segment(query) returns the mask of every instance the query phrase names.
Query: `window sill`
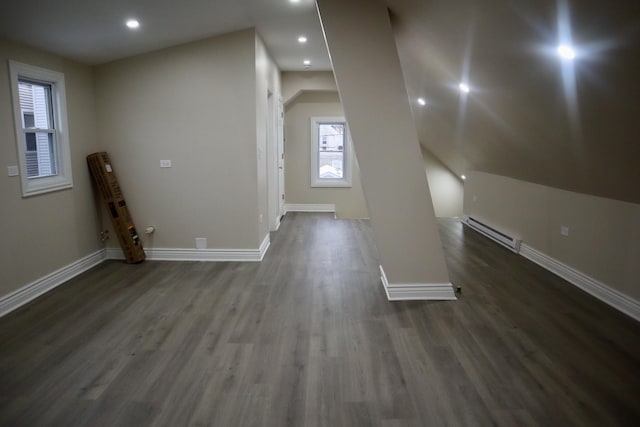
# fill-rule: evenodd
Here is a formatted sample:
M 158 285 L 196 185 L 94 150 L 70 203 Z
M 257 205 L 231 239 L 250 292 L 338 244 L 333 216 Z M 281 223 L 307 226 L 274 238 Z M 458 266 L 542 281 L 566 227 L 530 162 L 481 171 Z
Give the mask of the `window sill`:
M 351 182 L 339 181 L 329 181 L 325 182 L 315 182 L 311 184 L 312 189 L 313 188 L 352 188 L 352 184 Z
M 50 183 L 46 185 L 38 186 L 30 186 L 29 188 L 23 189 L 22 196 L 24 198 L 59 191 L 73 188 L 73 183 L 67 180 L 61 181 L 54 183 Z

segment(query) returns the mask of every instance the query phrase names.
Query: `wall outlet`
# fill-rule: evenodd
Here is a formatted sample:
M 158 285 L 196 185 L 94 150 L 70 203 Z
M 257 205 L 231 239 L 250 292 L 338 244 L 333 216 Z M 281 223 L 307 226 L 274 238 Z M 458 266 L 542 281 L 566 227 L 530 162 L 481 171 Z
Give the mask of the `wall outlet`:
M 196 249 L 207 249 L 207 238 L 195 238 Z
M 170 168 L 172 167 L 172 163 L 171 160 L 160 160 L 160 167 L 163 168 Z
M 567 226 L 562 225 L 560 228 L 560 234 L 563 236 L 569 236 L 569 227 Z
M 260 213 L 259 218 L 259 223 L 261 223 L 262 225 L 263 221 L 263 215 L 264 214 Z
M 476 202 L 477 200 L 477 195 L 473 195 L 473 199 L 472 197 L 473 202 Z

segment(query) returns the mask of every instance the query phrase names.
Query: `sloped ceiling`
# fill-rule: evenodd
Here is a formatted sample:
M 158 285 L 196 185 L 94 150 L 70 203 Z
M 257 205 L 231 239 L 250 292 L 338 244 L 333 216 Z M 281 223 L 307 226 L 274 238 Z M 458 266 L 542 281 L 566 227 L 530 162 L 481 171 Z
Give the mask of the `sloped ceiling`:
M 421 143 L 458 175 L 468 170 L 478 170 L 583 193 L 640 203 L 640 55 L 640 0 L 385 0 L 392 17 L 398 49 Z M 313 0 L 301 0 L 294 4 L 287 0 L 113 0 L 108 2 L 63 0 L 27 0 L 4 3 L 0 19 L 0 37 L 32 45 L 91 65 L 252 26 L 257 28 L 282 71 L 303 70 L 302 59 L 312 59 L 312 70 L 329 70 L 330 64 Z M 561 35 L 572 38 L 578 54 L 574 61 L 562 61 L 555 53 Z M 141 20 L 141 30 L 133 33 L 122 28 L 125 17 L 134 16 Z M 472 92 L 462 97 L 456 86 L 462 80 L 467 80 Z M 300 33 L 310 37 L 306 46 L 296 43 Z M 426 98 L 427 106 L 421 107 L 414 101 L 419 97 Z
M 640 3 L 636 0 L 618 0 L 610 2 L 579 0 L 568 2 L 549 0 L 432 0 L 428 1 L 388 0 L 407 87 L 412 102 L 418 97 L 426 98 L 427 107 L 412 104 L 421 143 L 459 175 L 468 170 L 478 170 L 579 192 L 638 203 L 640 199 L 640 61 Z M 555 50 L 563 37 L 571 37 L 577 53 L 573 61 L 562 60 Z M 463 96 L 457 86 L 460 81 L 467 81 L 472 91 Z

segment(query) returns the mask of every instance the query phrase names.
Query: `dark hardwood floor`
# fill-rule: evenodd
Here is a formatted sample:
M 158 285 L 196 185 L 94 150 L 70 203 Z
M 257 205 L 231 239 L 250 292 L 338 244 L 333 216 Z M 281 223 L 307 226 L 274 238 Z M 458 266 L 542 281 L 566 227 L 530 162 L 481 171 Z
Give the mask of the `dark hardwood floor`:
M 137 266 L 109 261 L 74 279 L 32 303 L 0 319 L 0 425 L 5 426 L 365 426 L 609 426 L 640 426 L 640 325 L 537 266 L 476 234 L 454 220 L 442 220 L 440 227 L 452 281 L 464 289 L 456 302 L 387 302 L 382 285 L 368 221 L 335 219 L 326 214 L 288 214 L 262 263 L 145 262 Z

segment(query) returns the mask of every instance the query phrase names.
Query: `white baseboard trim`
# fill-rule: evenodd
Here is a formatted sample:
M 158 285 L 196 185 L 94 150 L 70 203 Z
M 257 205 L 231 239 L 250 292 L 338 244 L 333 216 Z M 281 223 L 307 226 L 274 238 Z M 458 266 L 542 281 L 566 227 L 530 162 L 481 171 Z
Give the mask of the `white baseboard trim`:
M 288 212 L 326 212 L 335 213 L 335 204 L 285 204 L 285 213 Z
M 389 301 L 418 300 L 457 300 L 455 294 L 453 285 L 451 283 L 433 284 L 428 283 L 422 284 L 390 284 L 387 278 L 382 266 L 380 265 L 381 280 L 383 284 L 387 297 Z
M 267 233 L 264 238 L 258 250 L 259 250 L 259 260 L 257 261 L 262 261 L 268 250 L 270 246 L 270 233 Z
M 105 250 L 101 249 L 43 277 L 34 281 L 7 295 L 0 297 L 0 317 L 1 317 L 29 302 L 47 292 L 57 287 L 76 276 L 103 262 L 106 258 Z
M 124 260 L 125 258 L 121 249 L 119 248 L 106 248 L 105 251 L 107 260 Z M 147 253 L 148 249 L 145 249 L 145 253 Z
M 638 321 L 640 321 L 640 302 L 634 299 L 629 297 L 599 281 L 527 245 L 523 244 L 521 246 L 520 255 L 539 265 L 595 297 L 614 308 L 628 315 Z
M 258 249 L 201 249 L 179 248 L 145 248 L 146 259 L 152 261 L 197 261 L 220 262 L 242 261 L 247 262 L 258 262 L 262 261 L 270 245 L 270 236 L 268 233 Z M 108 248 L 106 259 L 120 260 L 125 259 L 120 248 Z

